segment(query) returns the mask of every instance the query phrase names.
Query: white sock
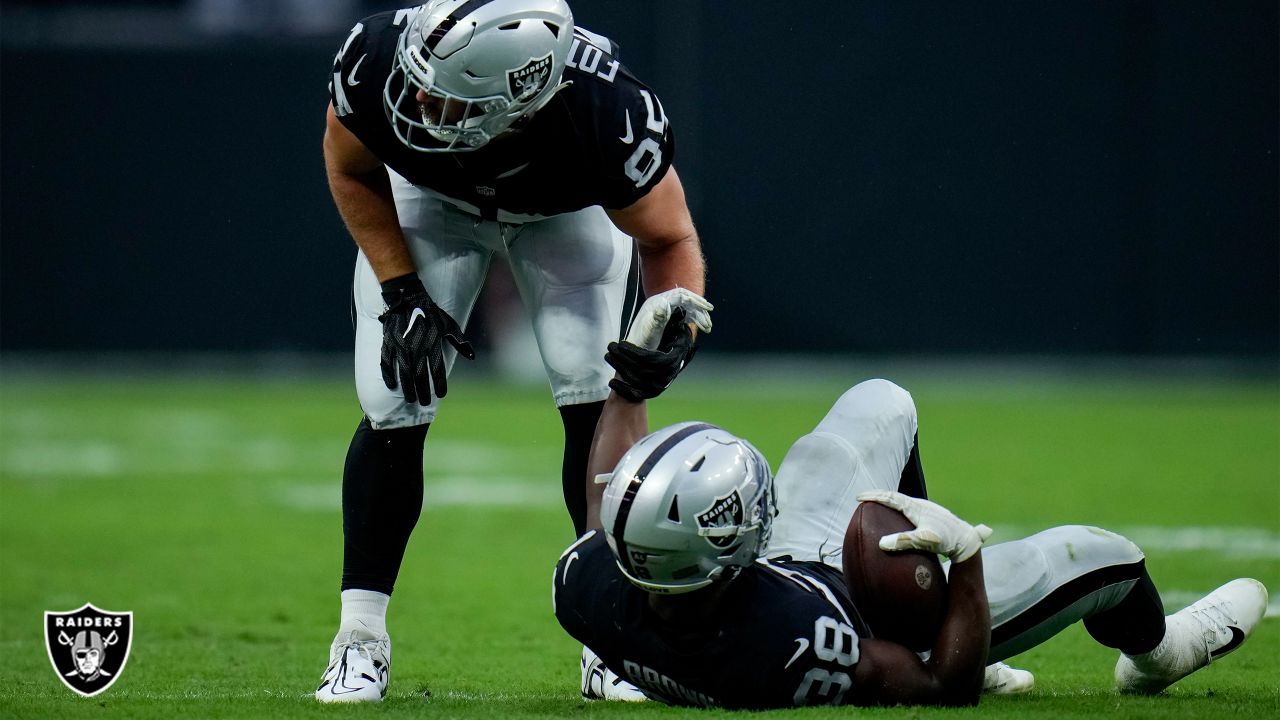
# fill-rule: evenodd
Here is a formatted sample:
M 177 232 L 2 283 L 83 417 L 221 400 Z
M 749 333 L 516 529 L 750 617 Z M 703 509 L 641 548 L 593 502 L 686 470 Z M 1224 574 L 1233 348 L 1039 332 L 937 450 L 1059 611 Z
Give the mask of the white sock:
M 339 634 L 345 633 L 362 626 L 378 636 L 387 634 L 386 625 L 386 615 L 390 596 L 376 591 L 353 589 L 341 591 L 341 617 Z

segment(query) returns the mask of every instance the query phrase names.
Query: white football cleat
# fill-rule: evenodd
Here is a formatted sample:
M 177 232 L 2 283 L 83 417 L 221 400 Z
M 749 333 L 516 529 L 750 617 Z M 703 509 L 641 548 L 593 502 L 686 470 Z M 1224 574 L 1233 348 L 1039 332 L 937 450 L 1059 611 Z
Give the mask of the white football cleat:
M 995 695 L 1018 694 L 1028 692 L 1034 688 L 1034 675 L 1028 671 L 1011 667 L 1002 662 L 996 662 L 986 667 L 982 693 Z
M 348 632 L 340 632 L 332 644 L 329 664 L 322 676 L 322 681 L 315 693 L 316 699 L 323 703 L 379 702 L 386 696 L 389 679 L 389 665 L 391 654 L 390 638 L 385 634 L 377 635 L 362 625 Z
M 580 688 L 583 700 L 601 700 L 631 702 L 641 702 L 649 700 L 637 687 L 626 681 L 604 665 L 603 661 L 591 650 L 584 645 L 581 658 L 582 679 Z
M 1115 669 L 1116 686 L 1123 693 L 1156 694 L 1180 679 L 1237 649 L 1252 632 L 1265 613 L 1268 601 L 1267 589 L 1257 580 L 1245 578 L 1231 581 L 1184 609 L 1166 618 L 1166 632 L 1159 645 L 1149 653 L 1133 656 L 1121 654 Z

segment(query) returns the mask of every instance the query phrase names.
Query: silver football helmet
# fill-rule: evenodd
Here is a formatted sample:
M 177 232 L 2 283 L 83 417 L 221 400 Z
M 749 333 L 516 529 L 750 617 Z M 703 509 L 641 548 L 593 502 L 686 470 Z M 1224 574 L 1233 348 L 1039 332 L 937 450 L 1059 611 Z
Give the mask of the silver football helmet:
M 509 128 L 518 119 L 544 106 L 562 86 L 561 80 L 573 37 L 573 15 L 564 0 L 432 0 L 419 8 L 398 40 L 395 64 L 384 88 L 384 108 L 396 135 L 407 147 L 424 152 L 475 151 Z
M 645 437 L 626 453 L 611 475 L 603 497 L 601 516 L 607 540 L 625 577 L 649 592 L 672 594 L 689 592 L 730 577 L 756 560 L 768 543 L 775 505 L 772 474 L 764 456 L 749 443 L 716 426 L 689 421 L 665 428 Z

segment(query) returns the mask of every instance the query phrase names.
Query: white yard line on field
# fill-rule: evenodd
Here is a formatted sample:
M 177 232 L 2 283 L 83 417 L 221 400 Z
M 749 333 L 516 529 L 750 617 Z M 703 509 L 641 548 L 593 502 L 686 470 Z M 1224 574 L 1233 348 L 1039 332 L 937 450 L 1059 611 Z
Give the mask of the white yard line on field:
M 1124 535 L 1146 551 L 1178 552 L 1183 551 L 1214 551 L 1230 557 L 1238 557 L 1280 559 L 1280 533 L 1260 528 L 1234 527 L 1173 527 L 1138 526 L 1120 528 L 1116 531 Z
M 558 477 L 540 482 L 533 479 L 514 476 L 490 476 L 474 477 L 452 476 L 445 478 L 427 480 L 424 491 L 424 507 L 465 506 L 493 506 L 556 507 L 563 503 Z M 275 497 L 281 504 L 292 509 L 308 511 L 333 511 L 341 508 L 341 488 L 338 482 L 326 484 L 300 484 L 282 486 Z
M 1165 613 L 1171 614 L 1195 602 L 1205 596 L 1210 591 L 1193 591 L 1176 589 L 1161 592 L 1161 598 L 1165 606 Z M 1280 598 L 1273 594 L 1266 610 L 1265 617 L 1270 618 L 1280 617 Z M 1276 589 L 1269 588 L 1274 594 Z
M 1145 552 L 1209 552 L 1236 559 L 1280 559 L 1280 532 L 1256 527 L 1188 526 L 1106 526 L 1108 530 L 1121 534 L 1135 543 Z M 1028 536 L 1045 528 L 1015 524 L 991 523 L 997 532 L 996 543 Z
M 1148 552 L 1207 552 L 1233 559 L 1280 560 L 1280 534 L 1261 528 L 1135 526 L 1116 529 Z M 427 480 L 424 495 L 424 507 L 485 506 L 558 507 L 562 501 L 559 484 L 555 480 L 486 475 L 473 477 L 457 476 Z M 341 484 L 336 482 L 325 484 L 293 484 L 280 486 L 274 497 L 279 503 L 293 510 L 335 512 L 341 509 Z M 1201 590 L 1173 589 L 1161 594 L 1169 613 L 1195 602 L 1212 588 Z M 1029 535 L 1031 531 L 1008 525 L 1001 525 L 1002 540 Z M 1268 605 L 1266 617 L 1280 617 L 1280 588 L 1272 588 L 1276 598 Z
M 1129 538 L 1145 551 L 1168 552 L 1210 552 L 1233 558 L 1256 559 L 1280 559 L 1280 533 L 1262 528 L 1246 527 L 1174 527 L 1134 526 L 1114 528 L 1117 532 Z M 455 475 L 426 481 L 424 502 L 429 505 L 556 505 L 562 501 L 558 478 L 542 478 L 481 474 L 475 476 Z M 283 486 L 277 495 L 279 502 L 285 506 L 303 510 L 328 510 L 341 508 L 341 491 L 339 481 L 327 484 L 295 484 Z M 999 524 L 1000 541 L 1026 536 L 1036 531 L 1014 525 Z

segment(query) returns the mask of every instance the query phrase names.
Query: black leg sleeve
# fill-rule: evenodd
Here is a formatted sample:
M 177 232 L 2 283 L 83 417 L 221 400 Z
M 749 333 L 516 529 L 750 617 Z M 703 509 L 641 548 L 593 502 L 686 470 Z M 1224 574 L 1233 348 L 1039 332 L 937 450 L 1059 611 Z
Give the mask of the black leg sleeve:
M 385 430 L 373 430 L 366 417 L 360 424 L 351 442 L 345 464 L 343 482 L 344 563 L 341 589 L 365 589 L 391 594 L 409 538 L 420 515 L 423 499 L 423 447 L 429 425 Z
M 1163 638 L 1165 631 L 1165 616 L 1163 604 L 1156 588 L 1145 568 L 1144 562 L 1138 581 L 1121 602 L 1114 607 L 1085 619 L 1084 626 L 1091 636 L 1102 645 L 1120 650 L 1130 656 L 1152 651 Z
M 913 440 L 912 449 L 901 475 L 898 491 L 909 496 L 923 499 L 927 499 L 927 494 L 924 475 L 919 452 L 918 431 Z
M 586 477 L 589 454 L 597 422 L 603 409 L 604 401 L 591 403 L 559 407 L 565 436 L 562 470 L 562 487 L 565 504 L 575 528 L 575 537 L 579 537 L 585 532 L 586 516 Z

